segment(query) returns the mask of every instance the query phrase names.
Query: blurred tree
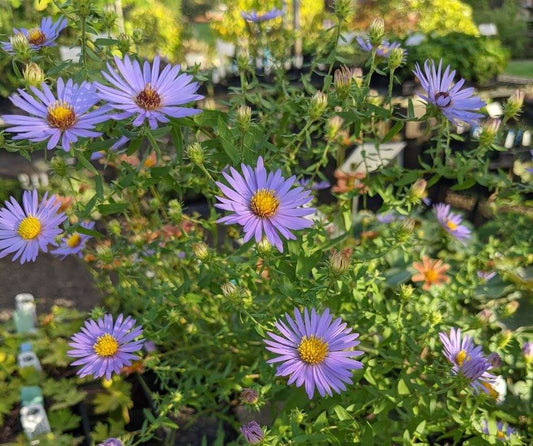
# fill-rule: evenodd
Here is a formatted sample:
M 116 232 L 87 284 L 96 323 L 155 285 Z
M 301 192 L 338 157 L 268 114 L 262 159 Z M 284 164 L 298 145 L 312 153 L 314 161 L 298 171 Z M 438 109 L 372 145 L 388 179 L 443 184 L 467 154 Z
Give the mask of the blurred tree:
M 357 29 L 366 29 L 373 18 L 378 16 L 384 18 L 387 30 L 400 36 L 416 31 L 427 33 L 435 32 L 444 34 L 455 31 L 475 36 L 478 32 L 472 18 L 472 10 L 468 5 L 458 0 L 407 0 L 400 2 L 392 0 L 359 0 L 357 12 L 354 17 L 354 23 Z
M 465 2 L 472 6 L 474 12 L 473 17 L 476 23 L 493 23 L 497 26 L 499 38 L 502 42 L 511 52 L 512 58 L 524 58 L 533 57 L 533 53 L 532 48 L 527 46 L 528 36 L 527 22 L 523 13 L 521 0 L 465 0 Z

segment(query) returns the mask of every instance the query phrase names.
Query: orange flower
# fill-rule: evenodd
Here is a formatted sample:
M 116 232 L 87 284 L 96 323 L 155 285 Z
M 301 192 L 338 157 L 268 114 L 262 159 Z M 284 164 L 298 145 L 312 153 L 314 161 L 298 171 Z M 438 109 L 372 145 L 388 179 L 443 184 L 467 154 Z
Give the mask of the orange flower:
M 73 201 L 72 197 L 65 197 L 57 195 L 55 195 L 55 199 L 60 205 L 59 209 L 58 210 L 59 212 L 63 212 L 70 208 L 72 205 Z
M 439 285 L 443 283 L 448 283 L 451 279 L 444 273 L 449 270 L 449 265 L 442 262 L 442 260 L 433 260 L 424 255 L 421 262 L 413 262 L 413 268 L 419 272 L 411 277 L 414 282 L 424 282 L 423 287 L 424 290 L 429 290 L 432 285 Z
M 338 183 L 332 188 L 332 192 L 337 193 L 346 193 L 356 189 L 363 194 L 367 192 L 367 188 L 365 184 L 360 181 L 365 178 L 365 174 L 361 172 L 350 173 L 346 173 L 338 169 L 333 173 Z

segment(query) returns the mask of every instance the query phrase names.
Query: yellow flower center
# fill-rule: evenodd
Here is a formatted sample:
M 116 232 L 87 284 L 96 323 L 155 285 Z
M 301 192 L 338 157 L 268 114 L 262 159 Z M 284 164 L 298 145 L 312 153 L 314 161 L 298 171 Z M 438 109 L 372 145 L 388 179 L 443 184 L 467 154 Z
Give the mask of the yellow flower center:
M 485 382 L 481 382 L 482 385 L 486 388 L 489 393 L 489 396 L 496 400 L 498 399 L 499 395 L 499 394 L 489 383 Z
M 461 366 L 466 358 L 467 362 L 470 358 L 465 350 L 462 350 L 458 352 L 455 358 L 456 362 Z
M 498 430 L 496 434 L 497 438 L 501 440 L 507 439 L 506 438 L 506 437 L 504 433 L 500 430 Z
M 36 238 L 40 234 L 41 230 L 41 223 L 38 218 L 32 216 L 28 216 L 22 220 L 19 224 L 17 231 L 20 236 L 25 240 L 31 240 Z
M 250 203 L 250 207 L 253 213 L 258 216 L 262 218 L 268 218 L 274 216 L 279 207 L 279 201 L 276 197 L 274 191 L 266 189 L 259 189 L 252 197 Z
M 438 278 L 438 274 L 435 270 L 431 269 L 429 269 L 429 270 L 425 272 L 425 275 L 426 281 L 430 282 L 434 282 Z
M 63 131 L 68 129 L 72 127 L 76 122 L 77 118 L 72 106 L 67 103 L 59 100 L 48 106 L 47 123 L 52 127 L 57 128 Z
M 114 337 L 107 333 L 97 338 L 96 342 L 93 347 L 96 354 L 101 357 L 106 357 L 113 356 L 117 352 L 118 348 L 118 343 Z
M 73 248 L 78 247 L 81 241 L 81 236 L 77 233 L 74 234 L 72 234 L 68 239 L 66 243 L 68 247 Z
M 457 228 L 457 224 L 456 224 L 450 220 L 449 219 L 446 223 L 446 225 L 451 231 L 455 231 Z
M 42 32 L 40 28 L 32 28 L 28 33 L 28 41 L 30 44 L 37 45 L 41 45 L 46 41 L 46 37 L 44 33 Z
M 299 355 L 302 361 L 306 362 L 307 364 L 316 365 L 322 363 L 325 359 L 328 353 L 328 345 L 323 339 L 315 337 L 313 334 L 309 337 L 304 336 L 301 341 L 297 349 Z
M 161 97 L 156 90 L 151 87 L 150 83 L 148 83 L 143 90 L 139 93 L 135 99 L 136 104 L 142 108 L 148 111 L 158 110 L 162 106 L 162 101 Z

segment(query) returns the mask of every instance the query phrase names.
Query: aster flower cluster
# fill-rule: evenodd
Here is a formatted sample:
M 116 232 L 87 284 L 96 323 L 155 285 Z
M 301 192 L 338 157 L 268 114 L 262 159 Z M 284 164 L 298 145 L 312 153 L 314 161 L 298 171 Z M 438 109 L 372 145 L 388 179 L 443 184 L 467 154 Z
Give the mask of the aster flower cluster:
M 376 55 L 383 58 L 388 58 L 393 50 L 400 47 L 400 43 L 396 42 L 391 43 L 390 44 L 388 40 L 384 39 L 376 46 L 372 44 L 369 38 L 358 36 L 356 39 L 360 48 L 366 52 L 370 52 L 376 49 Z
M 491 384 L 495 382 L 496 377 L 488 372 L 492 368 L 492 364 L 484 355 L 480 346 L 475 346 L 471 337 L 467 335 L 462 335 L 461 330 L 452 328 L 449 334 L 442 332 L 438 334 L 444 346 L 444 354 L 452 366 L 452 374 L 459 375 L 467 379 L 476 393 L 482 390 L 486 393 L 490 393 L 492 389 Z
M 13 35 L 9 41 L 4 42 L 0 42 L 0 46 L 3 50 L 12 55 L 17 54 L 17 41 L 19 41 L 19 46 L 24 45 L 25 42 L 31 50 L 38 50 L 45 47 L 55 46 L 55 41 L 58 37 L 61 31 L 67 27 L 67 20 L 61 16 L 55 23 L 50 16 L 42 19 L 40 25 L 29 30 L 23 28 L 19 29 L 13 28 Z
M 56 239 L 62 232 L 60 225 L 68 218 L 61 210 L 61 202 L 54 196 L 48 197 L 46 192 L 39 203 L 37 190 L 23 192 L 22 206 L 12 197 L 5 203 L 5 207 L 0 210 L 0 258 L 13 254 L 12 261 L 19 260 L 21 264 L 35 261 L 39 252 L 47 252 L 49 246 L 57 246 Z M 74 233 L 61 239 L 59 247 L 51 251 L 52 254 L 63 258 L 71 254 L 75 254 L 81 257 L 81 252 L 85 247 L 86 243 L 91 237 L 85 234 Z M 86 229 L 93 229 L 95 222 L 85 222 L 80 225 Z
M 272 20 L 276 18 L 280 17 L 284 15 L 283 11 L 274 7 L 268 11 L 263 14 L 258 13 L 255 9 L 249 12 L 243 11 L 241 12 L 241 16 L 245 21 L 255 23 L 260 23 Z
M 14 105 L 30 115 L 5 115 L 1 117 L 8 125 L 7 132 L 14 133 L 13 140 L 27 140 L 37 143 L 47 141 L 47 149 L 51 150 L 60 145 L 62 149 L 68 152 L 73 144 L 80 138 L 93 138 L 102 134 L 94 129 L 97 124 L 113 119 L 122 120 L 134 117 L 132 125 L 138 127 L 146 123 L 154 130 L 161 123 L 168 123 L 170 118 L 190 117 L 201 112 L 197 109 L 182 107 L 182 105 L 204 98 L 196 93 L 199 87 L 198 83 L 192 81 L 192 76 L 180 72 L 180 66 L 167 65 L 160 72 L 160 59 L 157 55 L 152 64 L 145 62 L 142 68 L 137 61 L 125 56 L 124 59 L 115 58 L 115 64 L 118 72 L 109 64 L 102 74 L 109 84 L 84 82 L 77 84 L 70 79 L 65 81 L 59 77 L 55 95 L 46 83 L 42 83 L 40 88 L 30 87 L 31 94 L 20 89 L 10 99 Z M 116 150 L 128 141 L 127 137 L 121 136 L 109 150 Z M 100 159 L 101 153 L 93 154 L 92 159 Z M 104 101 L 104 105 L 95 108 L 100 101 Z M 120 113 L 111 113 L 117 109 Z

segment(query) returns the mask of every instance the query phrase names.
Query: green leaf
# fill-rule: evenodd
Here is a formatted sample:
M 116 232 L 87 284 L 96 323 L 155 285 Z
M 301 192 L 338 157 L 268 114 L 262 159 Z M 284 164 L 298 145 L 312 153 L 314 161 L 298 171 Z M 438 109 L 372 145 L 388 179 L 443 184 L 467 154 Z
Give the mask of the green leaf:
M 401 395 L 406 395 L 410 393 L 410 391 L 407 385 L 403 379 L 401 378 L 398 382 L 397 388 L 398 390 L 398 394 Z
M 335 412 L 337 416 L 340 421 L 351 420 L 353 420 L 353 416 L 346 411 L 342 406 L 338 405 L 336 405 L 333 409 Z
M 392 139 L 403 127 L 403 123 L 402 121 L 398 121 L 388 132 L 384 137 L 381 143 L 385 143 Z
M 219 116 L 217 123 L 217 128 L 220 140 L 222 147 L 234 165 L 238 163 L 240 159 L 240 155 L 232 133 L 225 122 Z
M 62 433 L 71 430 L 76 429 L 80 425 L 81 417 L 78 415 L 74 414 L 68 409 L 62 409 L 55 411 L 49 411 L 48 416 L 49 421 L 52 428 L 54 432 L 58 433 Z
M 96 175 L 98 175 L 98 171 L 96 169 L 86 157 L 80 152 L 76 152 L 76 156 L 81 165 L 91 172 L 92 173 Z
M 122 202 L 118 202 L 116 203 L 106 204 L 102 204 L 98 206 L 98 211 L 103 215 L 109 215 L 119 213 L 127 209 L 131 205 L 128 203 Z

